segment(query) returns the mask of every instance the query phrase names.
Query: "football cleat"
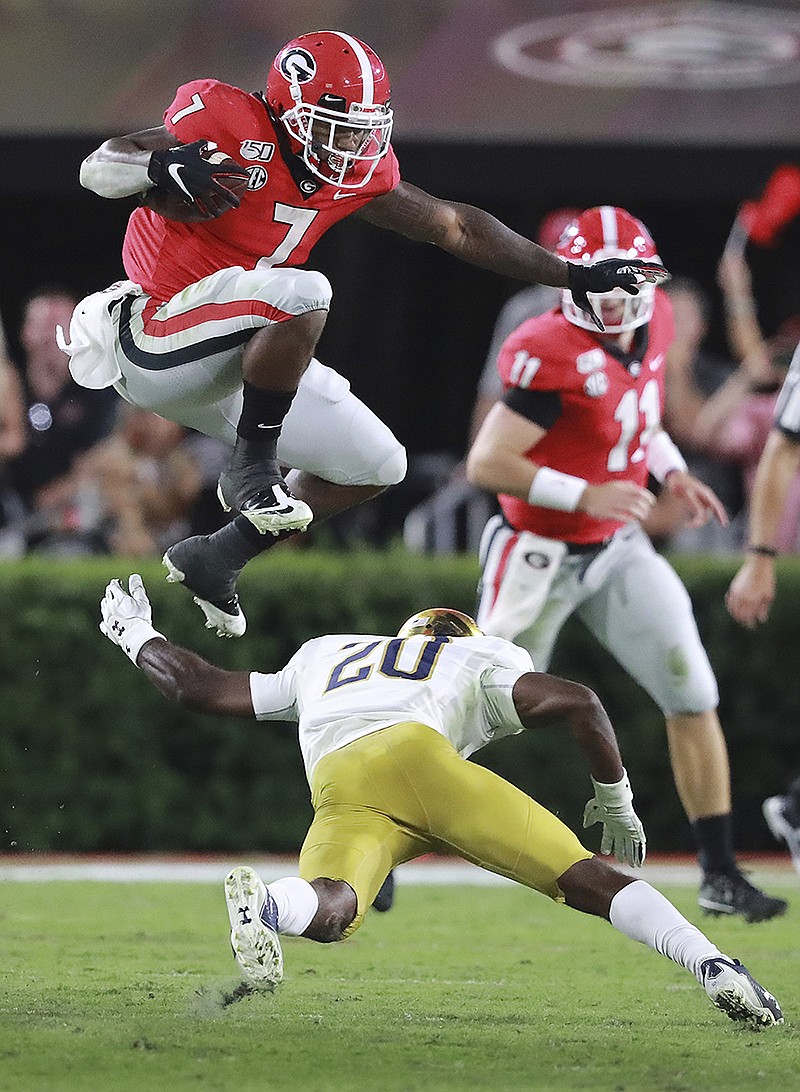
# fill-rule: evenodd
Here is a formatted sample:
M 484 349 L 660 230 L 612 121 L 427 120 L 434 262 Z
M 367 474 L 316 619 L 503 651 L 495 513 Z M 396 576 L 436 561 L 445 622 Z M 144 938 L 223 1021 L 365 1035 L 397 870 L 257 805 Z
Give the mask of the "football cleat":
M 168 549 L 163 556 L 162 561 L 167 570 L 167 581 L 181 583 L 193 594 L 194 601 L 202 610 L 206 619 L 206 628 L 216 629 L 217 636 L 232 637 L 242 636 L 246 630 L 246 619 L 240 607 L 236 587 L 238 571 L 229 567 L 219 553 L 209 536 L 193 536 L 177 543 Z
M 788 904 L 785 900 L 764 893 L 749 882 L 741 872 L 736 871 L 721 873 L 707 873 L 703 878 L 698 897 L 698 904 L 708 913 L 714 915 L 726 914 L 731 915 L 739 914 L 749 923 L 768 920 L 785 912 Z
M 739 961 L 723 956 L 715 956 L 703 960 L 700 965 L 701 982 L 714 1005 L 724 1012 L 733 1020 L 747 1023 L 756 1029 L 784 1023 L 782 1010 L 775 997 L 759 984 Z
M 253 869 L 241 866 L 232 870 L 225 879 L 224 885 L 231 930 L 230 939 L 234 956 L 245 980 L 254 987 L 273 990 L 283 979 L 283 956 L 278 934 L 277 907 L 267 888 Z
M 260 533 L 277 535 L 283 531 L 305 531 L 313 518 L 313 512 L 305 502 L 295 497 L 288 489 L 275 460 L 262 458 L 255 461 L 252 457 L 252 448 L 258 445 L 245 445 L 240 441 L 234 453 L 234 461 L 220 476 L 217 489 L 218 498 L 225 512 L 234 510 L 247 518 Z
M 795 867 L 800 873 L 800 825 L 794 825 L 792 811 L 792 800 L 786 796 L 773 796 L 763 801 L 762 810 L 768 827 L 777 840 L 785 843 L 790 853 Z
M 391 870 L 387 875 L 372 903 L 372 907 L 377 911 L 383 913 L 389 911 L 394 904 L 395 886 L 394 874 Z

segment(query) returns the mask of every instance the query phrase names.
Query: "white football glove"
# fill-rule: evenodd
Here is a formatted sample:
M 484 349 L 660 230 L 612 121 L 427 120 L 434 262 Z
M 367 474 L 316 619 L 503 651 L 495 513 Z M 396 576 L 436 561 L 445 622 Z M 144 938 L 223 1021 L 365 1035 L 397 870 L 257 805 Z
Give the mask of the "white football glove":
M 135 665 L 142 646 L 153 638 L 167 639 L 152 626 L 152 609 L 140 575 L 134 573 L 129 579 L 129 592 L 125 591 L 119 580 L 114 579 L 107 586 L 101 605 L 100 631 L 113 643 L 121 647 Z
M 601 853 L 607 855 L 614 854 L 619 861 L 637 867 L 643 864 L 646 854 L 646 838 L 642 824 L 632 806 L 633 795 L 627 775 L 623 769 L 623 777 L 618 783 L 602 784 L 591 778 L 595 793 L 594 798 L 586 804 L 583 820 L 584 829 L 600 821 L 604 825 L 601 843 Z

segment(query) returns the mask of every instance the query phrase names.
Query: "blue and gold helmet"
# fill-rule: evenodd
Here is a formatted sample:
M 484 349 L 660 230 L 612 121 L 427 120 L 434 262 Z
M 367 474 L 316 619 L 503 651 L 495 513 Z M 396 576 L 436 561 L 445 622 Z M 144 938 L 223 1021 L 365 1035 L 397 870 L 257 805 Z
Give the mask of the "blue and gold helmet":
M 482 636 L 483 632 L 472 617 L 455 609 L 447 608 L 431 608 L 422 611 L 407 619 L 398 631 L 397 637 L 406 638 L 414 635 L 460 637 Z

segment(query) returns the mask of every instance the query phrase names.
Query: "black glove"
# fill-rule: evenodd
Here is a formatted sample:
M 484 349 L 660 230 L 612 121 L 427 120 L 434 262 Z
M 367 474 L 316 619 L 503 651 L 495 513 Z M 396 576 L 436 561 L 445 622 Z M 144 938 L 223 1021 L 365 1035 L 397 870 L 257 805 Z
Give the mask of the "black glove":
M 215 163 L 204 157 L 204 153 L 215 146 L 204 139 L 192 143 L 152 152 L 148 166 L 148 176 L 155 186 L 167 193 L 181 197 L 188 204 L 194 204 L 202 213 L 213 217 L 240 205 L 240 196 L 225 185 L 225 178 L 246 184 L 248 176 L 245 169 L 236 164 L 236 170 L 229 168 L 221 170 L 221 163 Z
M 587 313 L 599 330 L 603 331 L 604 327 L 588 298 L 587 293 L 607 293 L 616 288 L 622 288 L 631 295 L 638 295 L 638 284 L 643 281 L 656 284 L 668 279 L 670 275 L 664 267 L 657 263 L 645 261 L 619 258 L 608 258 L 589 265 L 584 265 L 568 262 L 568 287 L 577 306 Z

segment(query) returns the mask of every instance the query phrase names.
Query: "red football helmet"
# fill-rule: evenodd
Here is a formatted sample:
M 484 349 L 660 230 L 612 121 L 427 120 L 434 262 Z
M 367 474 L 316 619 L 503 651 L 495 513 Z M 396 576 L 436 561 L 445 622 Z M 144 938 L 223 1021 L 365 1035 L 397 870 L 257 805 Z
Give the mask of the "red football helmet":
M 266 89 L 266 98 L 270 107 L 286 128 L 292 139 L 301 145 L 303 160 L 310 171 L 324 181 L 342 188 L 358 189 L 368 182 L 378 162 L 388 151 L 393 118 L 390 102 L 390 85 L 383 63 L 370 47 L 350 35 L 336 31 L 322 31 L 303 35 L 291 41 L 280 50 L 271 66 Z
M 584 211 L 566 227 L 556 249 L 557 254 L 568 261 L 587 264 L 611 257 L 638 259 L 660 262 L 654 241 L 644 225 L 624 209 L 611 206 L 599 206 Z M 602 318 L 607 333 L 614 334 L 633 329 L 649 322 L 653 312 L 655 299 L 655 285 L 641 282 L 638 295 L 632 296 L 619 287 L 608 293 L 588 293 L 589 299 Z M 588 315 L 576 305 L 569 291 L 562 292 L 562 310 L 566 318 L 575 325 L 596 332 L 596 327 Z

